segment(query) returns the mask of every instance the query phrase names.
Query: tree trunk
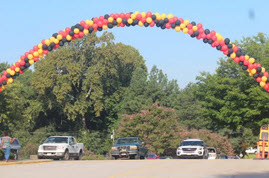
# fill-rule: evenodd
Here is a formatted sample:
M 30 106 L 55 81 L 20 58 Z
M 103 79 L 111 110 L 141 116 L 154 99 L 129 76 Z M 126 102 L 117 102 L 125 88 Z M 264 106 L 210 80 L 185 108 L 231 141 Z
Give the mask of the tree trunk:
M 84 131 L 85 130 L 87 129 L 85 116 L 83 116 L 82 119 L 83 127 L 82 125 Z

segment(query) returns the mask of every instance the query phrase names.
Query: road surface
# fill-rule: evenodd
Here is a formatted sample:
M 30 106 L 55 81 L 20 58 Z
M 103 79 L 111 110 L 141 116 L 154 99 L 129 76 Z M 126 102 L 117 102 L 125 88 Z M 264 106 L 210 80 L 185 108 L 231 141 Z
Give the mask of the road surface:
M 198 177 L 215 177 L 226 178 L 231 177 L 235 178 L 248 177 L 250 178 L 255 177 L 269 177 L 269 160 L 180 160 L 176 159 L 174 160 L 121 160 L 81 161 L 56 161 L 43 163 L 12 165 L 4 165 L 0 166 L 0 177 L 3 178 L 83 178 L 87 177 L 94 178 L 103 178 L 107 177 L 114 178 L 137 177 L 161 178 L 172 177 L 170 178 L 189 177 L 193 178 Z

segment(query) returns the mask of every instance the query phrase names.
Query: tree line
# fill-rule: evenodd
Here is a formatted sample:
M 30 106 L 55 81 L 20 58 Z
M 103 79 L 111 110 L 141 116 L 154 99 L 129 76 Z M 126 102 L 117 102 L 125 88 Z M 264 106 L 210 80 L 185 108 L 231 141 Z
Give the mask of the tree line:
M 36 64 L 33 69 L 26 72 L 4 91 L 0 93 L 0 135 L 7 129 L 14 136 L 18 138 L 25 150 L 25 157 L 29 151 L 37 149 L 38 144 L 49 135 L 60 133 L 76 133 L 78 140 L 83 142 L 86 148 L 96 154 L 103 154 L 108 153 L 112 143 L 110 137 L 113 129 L 116 130 L 116 136 L 132 136 L 139 135 L 141 139 L 147 140 L 150 150 L 162 154 L 169 154 L 169 150 L 176 146 L 183 138 L 200 136 L 220 149 L 223 153 L 230 154 L 244 149 L 248 146 L 255 145 L 260 126 L 269 122 L 269 95 L 244 71 L 228 57 L 219 59 L 217 68 L 215 73 L 202 72 L 196 79 L 195 83 L 190 83 L 184 88 L 179 88 L 177 80 L 169 80 L 166 74 L 155 66 L 148 70 L 144 59 L 134 47 L 120 43 L 115 43 L 113 33 L 103 33 L 100 37 L 92 34 L 64 46 L 49 54 Z M 269 40 L 266 34 L 260 33 L 252 37 L 245 37 L 235 43 L 267 68 L 269 67 Z M 0 63 L 0 71 L 4 70 L 11 64 L 7 63 Z M 219 141 L 215 144 L 210 138 L 214 138 Z M 156 123 L 158 118 L 165 122 Z M 140 131 L 137 125 L 141 126 Z

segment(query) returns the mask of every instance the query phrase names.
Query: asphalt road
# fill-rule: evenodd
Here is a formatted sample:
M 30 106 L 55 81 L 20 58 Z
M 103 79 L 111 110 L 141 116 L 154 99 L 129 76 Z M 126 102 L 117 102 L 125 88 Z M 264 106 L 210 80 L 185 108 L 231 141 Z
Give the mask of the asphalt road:
M 189 177 L 193 178 L 198 177 L 215 177 L 226 178 L 231 177 L 235 178 L 248 177 L 250 178 L 255 177 L 269 177 L 269 160 L 180 160 L 176 159 L 174 160 L 119 160 L 111 161 L 113 160 L 95 161 L 56 161 L 43 163 L 12 165 L 0 166 L 0 177 L 3 178 L 80 178 L 91 177 L 89 178 L 107 177 L 114 178 L 119 177 L 123 178 L 128 177 L 144 177 L 157 178 L 176 177 L 174 178 L 183 177 Z

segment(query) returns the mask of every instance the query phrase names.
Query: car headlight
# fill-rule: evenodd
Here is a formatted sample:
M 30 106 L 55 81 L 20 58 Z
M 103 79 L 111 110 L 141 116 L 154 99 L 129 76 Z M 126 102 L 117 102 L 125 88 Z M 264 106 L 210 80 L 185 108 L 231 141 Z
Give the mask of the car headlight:
M 111 150 L 113 151 L 117 150 L 117 147 L 112 147 Z
M 137 146 L 130 146 L 131 151 L 132 150 L 136 150 L 137 148 Z

